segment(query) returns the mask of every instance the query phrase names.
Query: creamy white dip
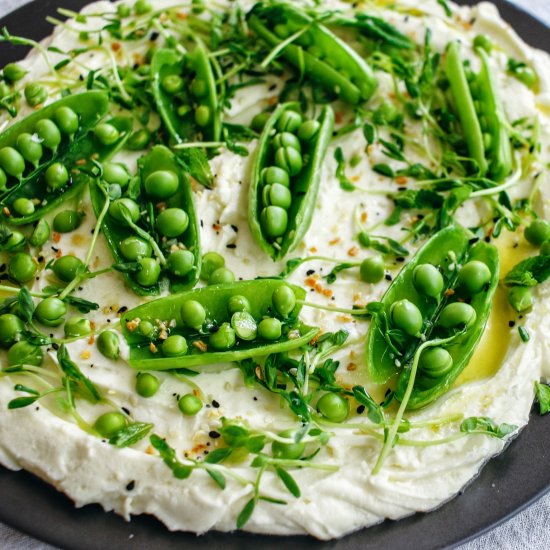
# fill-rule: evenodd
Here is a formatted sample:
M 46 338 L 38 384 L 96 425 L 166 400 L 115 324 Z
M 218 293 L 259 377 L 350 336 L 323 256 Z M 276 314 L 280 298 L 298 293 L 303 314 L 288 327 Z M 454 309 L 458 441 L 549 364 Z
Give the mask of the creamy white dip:
M 6 405 L 15 396 L 13 379 L 0 379 L 0 460 L 7 468 L 31 471 L 71 497 L 77 506 L 95 502 L 128 518 L 141 512 L 155 515 L 172 530 L 233 530 L 238 514 L 253 492 L 230 477 L 223 492 L 204 471 L 195 471 L 187 480 L 176 480 L 145 439 L 133 447 L 119 449 L 83 431 L 49 399 L 24 409 L 8 410 Z M 355 428 L 338 427 L 315 461 L 340 467 L 337 471 L 291 470 L 303 493 L 299 499 L 291 498 L 275 474 L 267 470 L 262 481 L 262 494 L 289 502 L 283 506 L 260 501 L 245 528 L 256 533 L 309 534 L 321 539 L 337 537 L 388 518 L 397 519 L 415 512 L 430 510 L 457 494 L 489 458 L 502 450 L 506 442 L 483 435 L 470 436 L 445 444 L 423 447 L 396 445 L 377 475 L 370 474 L 382 444 Z M 135 394 L 135 371 L 122 359 L 111 362 L 100 354 L 91 340 L 84 339 L 67 346 L 72 358 L 108 398 L 120 407 L 126 407 L 137 420 L 154 423 L 154 432 L 165 437 L 183 461 L 185 452 L 193 458 L 215 448 L 221 440 L 209 438 L 209 431 L 219 429 L 221 417 L 244 420 L 252 427 L 278 432 L 297 423 L 277 397 L 258 387 L 245 387 L 240 369 L 233 365 L 221 365 L 192 379 L 204 393 L 207 405 L 195 417 L 184 417 L 178 410 L 176 397 L 193 389 L 184 380 L 159 372 L 162 383 L 158 394 L 147 400 Z M 486 337 L 459 384 L 432 405 L 406 416 L 412 422 L 453 416 L 484 416 L 521 427 L 527 423 L 536 380 L 550 377 L 550 343 L 545 336 L 550 329 L 550 287 L 544 285 L 537 290 L 535 307 L 524 320 L 531 337 L 527 344 L 521 342 L 516 329 L 508 329 L 507 307 L 503 301 L 491 317 Z M 472 8 L 453 6 L 454 20 L 446 19 L 437 1 L 399 1 L 399 7 L 417 8 L 423 15 L 409 16 L 379 7 L 375 11 L 415 41 L 422 41 L 426 27 L 432 28 L 434 50 L 442 51 L 449 39 L 464 38 L 468 45 L 476 34 L 485 33 L 498 45 L 492 59 L 508 120 L 537 115 L 541 126 L 542 163 L 548 162 L 550 139 L 550 57 L 525 45 L 488 2 Z M 395 190 L 396 184 L 371 170 L 376 162 L 389 162 L 376 144 L 369 149 L 360 130 L 334 141 L 326 155 L 320 192 L 312 224 L 303 242 L 287 258 L 312 254 L 347 259 L 372 253 L 358 250 L 353 219 L 357 208 L 369 227 L 384 219 L 393 207 L 388 198 L 368 190 Z M 274 264 L 253 241 L 246 222 L 250 159 L 225 151 L 210 162 L 216 180 L 213 190 L 197 189 L 195 193 L 196 207 L 202 222 L 201 236 L 203 252 L 218 251 L 238 278 L 248 279 L 278 273 L 285 263 Z M 380 299 L 389 282 L 373 285 L 360 282 L 354 269 L 342 274 L 332 286 L 314 278 L 329 272 L 333 265 L 319 261 L 303 264 L 288 280 L 309 289 L 308 300 L 347 308 Z M 349 342 L 335 357 L 341 361 L 337 379 L 343 384 L 362 384 L 376 396 L 376 389 L 365 376 L 364 349 L 368 323 L 340 314 L 304 307 L 302 319 L 327 331 L 345 329 L 350 333 Z M 98 328 L 117 327 L 119 308 L 136 306 L 142 300 L 125 288 L 122 276 L 112 273 L 87 281 L 78 295 L 100 303 L 100 310 L 89 315 Z M 86 222 L 75 232 L 63 235 L 58 243 L 48 242 L 42 251 L 46 262 L 56 257 L 56 249 L 84 258 L 96 218 L 85 200 Z M 277 93 L 258 85 L 235 98 L 227 119 L 248 122 Z M 505 73 L 508 56 L 527 61 L 535 67 L 541 83 L 536 94 Z M 357 153 L 363 160 L 346 173 L 361 190 L 343 192 L 337 183 L 333 155 L 336 146 L 342 147 L 347 159 Z M 420 429 L 405 435 L 418 440 L 440 439 L 457 433 L 459 422 Z M 21 63 L 29 72 L 22 84 L 42 76 L 48 70 L 41 56 L 35 51 Z M 46 43 L 66 50 L 79 44 L 74 33 L 58 28 Z M 496 243 L 508 268 L 516 262 L 507 260 L 522 235 L 505 235 Z M 111 254 L 101 236 L 94 255 L 93 270 L 112 265 Z M 470 202 L 457 213 L 460 222 L 476 225 L 483 207 Z M 371 103 L 375 106 L 393 89 L 388 75 L 379 72 L 379 87 Z M 78 402 L 79 413 L 91 423 L 104 409 Z M 498 359 L 498 369 L 489 365 L 499 334 L 507 344 Z M 97 51 L 83 62 L 96 68 L 108 62 L 105 52 Z M 231 467 L 242 477 L 253 480 L 257 472 L 245 463 Z M 417 132 L 418 150 L 411 149 L 410 155 L 427 162 L 421 153 L 428 139 Z M 540 209 L 550 217 L 550 194 L 543 183 Z M 110 2 L 96 2 L 83 11 L 90 13 L 115 9 Z M 136 155 L 121 153 L 116 159 L 135 169 Z M 34 291 L 48 285 L 48 275 L 44 271 L 34 285 Z M 353 410 L 348 421 L 355 424 L 367 421 Z M 510 190 L 511 195 L 524 195 L 526 182 Z M 126 63 L 132 52 L 120 51 L 115 59 Z M 401 224 L 388 231 L 388 236 L 402 237 Z M 336 106 L 345 122 L 350 115 L 342 104 Z M 471 50 L 466 46 L 463 52 L 476 63 Z M 155 8 L 177 3 L 155 1 Z M 348 6 L 331 0 L 326 6 Z M 531 176 L 542 166 L 531 166 Z M 393 275 L 403 264 L 395 263 Z M 48 360 L 56 361 L 53 349 Z

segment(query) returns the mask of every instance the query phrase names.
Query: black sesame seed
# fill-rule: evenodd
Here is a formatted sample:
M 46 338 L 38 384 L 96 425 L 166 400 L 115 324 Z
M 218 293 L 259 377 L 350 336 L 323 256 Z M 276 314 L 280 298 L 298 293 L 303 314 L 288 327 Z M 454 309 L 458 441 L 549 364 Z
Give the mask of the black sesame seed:
M 52 343 L 52 348 L 57 351 L 58 349 L 59 351 L 59 345 L 56 343 Z
M 215 408 L 219 408 L 220 406 L 219 402 L 218 402 L 215 400 L 212 401 L 212 406 Z
M 311 269 L 307 271 L 306 274 L 308 276 L 310 276 L 315 273 L 315 270 Z
M 385 277 L 386 280 L 388 281 L 392 281 L 392 276 L 390 274 L 386 274 Z
M 126 312 L 128 309 L 128 307 L 126 306 L 122 306 L 122 308 L 121 306 L 117 312 L 119 314 Z
M 126 489 L 127 491 L 131 491 L 134 490 L 135 486 L 135 480 L 132 480 L 127 484 Z
M 239 230 L 237 226 L 232 224 L 231 227 L 232 228 L 234 232 L 238 232 L 238 230 Z
M 508 322 L 508 326 L 511 328 L 513 328 L 515 325 L 515 321 L 512 320 Z
M 209 437 L 213 439 L 216 439 L 220 437 L 222 435 L 218 432 L 213 430 L 209 432 Z
M 234 243 L 230 243 L 226 245 L 226 248 L 231 249 L 236 249 L 237 245 Z
M 130 415 L 130 413 L 129 409 L 128 409 L 125 407 L 121 407 L 121 409 L 125 414 Z
M 365 406 L 363 405 L 359 405 L 356 410 L 358 414 L 362 414 L 365 410 Z

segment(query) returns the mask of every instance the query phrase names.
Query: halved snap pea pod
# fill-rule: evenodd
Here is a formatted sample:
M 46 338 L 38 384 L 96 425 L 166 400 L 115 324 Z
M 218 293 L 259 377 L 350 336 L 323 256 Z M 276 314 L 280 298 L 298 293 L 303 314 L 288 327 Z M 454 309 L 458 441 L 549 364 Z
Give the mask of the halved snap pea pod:
M 317 328 L 304 326 L 298 317 L 302 306 L 296 302 L 305 298 L 306 291 L 299 287 L 277 280 L 264 279 L 209 286 L 158 299 L 135 308 L 125 313 L 121 321 L 124 336 L 130 347 L 129 364 L 136 369 L 165 370 L 217 363 L 230 362 L 292 350 L 309 342 L 318 332 Z
M 105 237 L 117 264 L 135 264 L 138 270 L 125 273 L 126 280 L 133 291 L 140 295 L 158 295 L 164 281 L 170 284 L 171 290 L 177 292 L 194 286 L 199 277 L 201 259 L 199 229 L 199 221 L 196 214 L 190 184 L 172 152 L 164 146 L 156 146 L 138 161 L 139 171 L 137 185 L 130 184 L 122 197 L 112 202 L 102 227 Z M 105 198 L 97 182 L 91 182 L 90 191 L 94 212 L 99 215 L 105 203 Z M 130 217 L 130 224 L 125 217 Z
M 286 103 L 278 106 L 267 122 L 260 137 L 253 162 L 249 199 L 248 219 L 251 232 L 259 246 L 274 259 L 282 258 L 298 244 L 308 229 L 311 222 L 320 183 L 321 171 L 327 148 L 331 139 L 334 121 L 334 115 L 330 106 L 323 107 L 318 119 L 304 120 L 296 103 Z
M 77 149 L 81 140 L 94 128 L 107 112 L 109 103 L 107 93 L 99 91 L 89 91 L 63 98 L 42 108 L 9 127 L 0 136 L 0 166 L 7 176 L 6 184 L 0 191 L 0 198 L 4 198 L 26 184 L 29 180 L 43 175 L 50 165 L 61 159 L 69 152 Z
M 369 99 L 377 86 L 377 82 L 369 65 L 349 46 L 324 26 L 302 11 L 288 4 L 258 2 L 248 14 L 248 26 L 263 40 L 272 47 L 276 47 L 296 32 L 305 29 L 301 35 L 283 49 L 282 56 L 293 66 L 348 103 L 356 104 Z
M 176 144 L 194 139 L 197 134 L 201 135 L 204 141 L 219 141 L 221 132 L 220 111 L 217 96 L 215 81 L 210 62 L 206 51 L 202 45 L 198 45 L 192 52 L 182 55 L 171 49 L 161 49 L 156 51 L 151 62 L 152 89 L 157 109 L 168 132 Z
M 476 162 L 480 175 L 488 174 L 491 178 L 498 182 L 503 180 L 512 171 L 512 157 L 510 141 L 504 118 L 504 114 L 490 67 L 487 53 L 481 48 L 475 49 L 481 58 L 482 68 L 477 76 L 471 69 L 466 70 L 460 52 L 460 46 L 458 42 L 452 42 L 447 46 L 445 68 L 456 109 L 470 156 Z
M 104 143 L 91 131 L 74 145 L 70 146 L 64 155 L 58 157 L 56 162 L 50 164 L 43 173 L 39 171 L 33 174 L 3 199 L 0 204 L 8 208 L 10 215 L 9 220 L 12 224 L 19 225 L 28 224 L 40 219 L 46 214 L 61 204 L 82 192 L 91 180 L 90 174 L 94 172 L 95 168 L 92 161 L 104 162 L 113 156 L 124 144 L 130 135 L 133 124 L 132 117 L 117 116 L 102 122 L 100 126 L 108 128 L 113 138 L 108 143 Z M 23 199 L 34 206 L 27 211 L 22 211 L 17 207 Z
M 430 348 L 420 356 L 419 369 L 408 404 L 409 409 L 422 407 L 446 392 L 467 364 L 482 334 L 490 312 L 494 292 L 498 283 L 499 267 L 498 250 L 493 246 L 482 241 L 471 245 L 468 230 L 451 226 L 440 231 L 423 246 L 393 281 L 381 300 L 379 313 L 374 315 L 369 331 L 366 352 L 368 372 L 374 382 L 382 384 L 399 374 L 396 393 L 397 400 L 402 400 L 410 373 L 409 365 L 420 345 L 436 338 L 446 338 L 457 335 L 446 345 Z

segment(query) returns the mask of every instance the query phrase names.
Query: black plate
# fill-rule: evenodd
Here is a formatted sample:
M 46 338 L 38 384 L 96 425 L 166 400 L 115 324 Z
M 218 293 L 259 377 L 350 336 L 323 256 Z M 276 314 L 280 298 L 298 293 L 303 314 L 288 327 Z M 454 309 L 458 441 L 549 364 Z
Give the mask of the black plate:
M 114 513 L 105 513 L 98 504 L 75 509 L 72 501 L 29 473 L 23 471 L 15 473 L 0 467 L 0 520 L 24 532 L 57 546 L 82 550 L 102 550 L 106 548 L 141 550 L 156 548 L 179 550 L 198 545 L 214 550 L 279 550 L 282 545 L 292 545 L 293 549 L 326 548 L 338 550 L 396 548 L 427 549 L 453 546 L 473 538 L 511 517 L 550 489 L 550 469 L 546 460 L 550 415 L 541 418 L 533 411 L 529 424 L 501 455 L 491 460 L 483 469 L 479 477 L 464 490 L 463 494 L 431 513 L 420 513 L 397 522 L 389 521 L 335 541 L 322 543 L 308 537 L 292 537 L 258 536 L 240 532 L 232 534 L 210 533 L 198 538 L 194 534 L 169 532 L 159 521 L 149 516 L 135 517 L 130 524 Z M 53 15 L 57 6 L 78 10 L 88 2 L 76 0 L 36 0 L 5 17 L 0 26 L 7 26 L 11 33 L 39 39 L 51 33 L 51 26 L 45 22 L 46 15 Z M 517 8 L 501 0 L 495 0 L 502 15 L 530 45 L 550 51 L 550 30 L 539 21 Z M 21 47 L 2 44 L 0 54 L 0 67 L 25 55 Z M 460 3 L 475 4 L 468 1 Z

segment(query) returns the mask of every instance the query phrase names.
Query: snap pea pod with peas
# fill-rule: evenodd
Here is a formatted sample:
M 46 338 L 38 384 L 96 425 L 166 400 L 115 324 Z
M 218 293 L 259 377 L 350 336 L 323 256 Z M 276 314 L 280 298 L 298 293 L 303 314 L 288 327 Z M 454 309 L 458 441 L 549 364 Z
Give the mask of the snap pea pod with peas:
M 163 146 L 156 146 L 138 161 L 139 174 L 123 191 L 122 197 L 112 202 L 102 228 L 110 249 L 117 264 L 134 262 L 138 270 L 124 274 L 131 290 L 140 295 L 158 295 L 164 280 L 169 283 L 172 291 L 177 292 L 194 286 L 199 278 L 201 261 L 199 222 L 195 209 L 189 181 L 170 150 Z M 95 212 L 98 216 L 105 204 L 105 197 L 97 181 L 91 184 L 91 200 Z
M 298 318 L 302 306 L 298 303 L 306 297 L 306 290 L 279 280 L 266 279 L 214 285 L 158 299 L 135 308 L 125 313 L 121 320 L 123 334 L 130 347 L 129 364 L 136 369 L 165 370 L 236 361 L 296 349 L 310 341 L 318 332 L 317 328 L 304 325 Z
M 213 72 L 206 50 L 201 44 L 192 51 L 183 55 L 171 49 L 161 49 L 155 52 L 151 63 L 152 91 L 157 109 L 166 128 L 172 139 L 179 144 L 194 138 L 199 133 L 204 141 L 219 141 L 221 133 L 220 111 Z
M 368 100 L 376 90 L 377 82 L 371 69 L 358 53 L 319 22 L 304 12 L 288 4 L 278 3 L 260 3 L 255 5 L 248 15 L 248 25 L 263 41 L 273 48 L 279 47 L 296 32 L 300 34 L 282 49 L 281 56 L 301 72 L 300 73 L 315 81 L 346 102 L 353 105 Z
M 249 192 L 248 217 L 251 232 L 258 245 L 275 260 L 283 257 L 299 243 L 310 225 L 320 184 L 322 166 L 327 148 L 332 137 L 334 115 L 331 106 L 324 106 L 317 119 L 304 120 L 297 103 L 285 103 L 278 106 L 266 123 L 259 140 L 253 162 L 251 181 Z
M 469 67 L 465 67 L 461 54 L 459 42 L 452 42 L 447 46 L 445 68 L 455 106 L 460 122 L 470 157 L 475 161 L 480 175 L 488 175 L 497 182 L 502 181 L 512 171 L 512 151 L 504 113 L 490 66 L 487 51 L 477 46 L 476 51 L 481 59 L 481 71 L 476 75 Z
M 402 401 L 411 373 L 410 366 L 419 347 L 433 340 L 447 339 L 446 343 L 428 348 L 420 353 L 418 371 L 407 405 L 410 410 L 426 405 L 445 393 L 468 363 L 483 333 L 491 308 L 494 292 L 498 283 L 499 269 L 498 250 L 486 242 L 470 243 L 471 234 L 465 228 L 450 226 L 437 233 L 425 244 L 395 278 L 376 308 L 368 334 L 366 354 L 369 375 L 375 383 L 384 384 L 397 376 L 396 398 Z

